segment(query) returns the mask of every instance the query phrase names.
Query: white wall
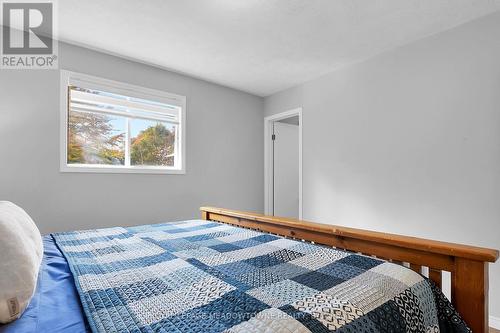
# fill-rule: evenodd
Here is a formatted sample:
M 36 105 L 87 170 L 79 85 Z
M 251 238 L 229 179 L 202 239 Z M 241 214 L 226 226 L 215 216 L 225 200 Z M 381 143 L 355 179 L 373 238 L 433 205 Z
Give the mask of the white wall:
M 265 116 L 303 106 L 303 217 L 308 220 L 465 243 L 500 249 L 500 12 L 452 30 L 414 43 L 269 97 L 265 99 Z M 500 318 L 500 262 L 490 269 L 490 292 L 491 314 Z
M 57 231 L 109 226 L 145 224 L 179 219 L 196 218 L 200 216 L 198 209 L 201 205 L 216 205 L 230 208 L 263 211 L 263 205 L 263 120 L 263 102 L 261 98 L 217 85 L 67 44 L 60 44 L 60 68 L 166 91 L 187 96 L 187 175 L 86 174 L 59 173 L 59 72 L 44 70 L 0 70 L 0 200 L 10 200 L 24 207 L 33 217 L 43 233 Z

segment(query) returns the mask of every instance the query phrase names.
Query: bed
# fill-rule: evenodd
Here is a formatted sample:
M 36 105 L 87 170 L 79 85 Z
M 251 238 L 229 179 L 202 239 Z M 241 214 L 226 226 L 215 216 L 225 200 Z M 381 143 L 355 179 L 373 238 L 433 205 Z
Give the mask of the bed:
M 125 228 L 112 228 L 44 235 L 44 257 L 35 294 L 27 310 L 19 320 L 0 327 L 1 333 L 22 332 L 274 332 L 470 332 L 487 332 L 488 263 L 498 260 L 498 251 L 494 250 L 313 223 L 217 208 L 202 207 L 202 219 Z M 442 271 L 452 272 L 452 305 L 440 291 Z

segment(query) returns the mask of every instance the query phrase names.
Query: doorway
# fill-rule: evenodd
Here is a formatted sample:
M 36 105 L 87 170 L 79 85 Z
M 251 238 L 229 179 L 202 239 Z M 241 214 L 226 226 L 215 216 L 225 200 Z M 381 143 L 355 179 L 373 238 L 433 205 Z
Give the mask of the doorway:
M 265 211 L 266 215 L 287 217 L 291 218 L 302 219 L 302 109 L 298 108 L 271 116 L 265 118 L 265 193 Z

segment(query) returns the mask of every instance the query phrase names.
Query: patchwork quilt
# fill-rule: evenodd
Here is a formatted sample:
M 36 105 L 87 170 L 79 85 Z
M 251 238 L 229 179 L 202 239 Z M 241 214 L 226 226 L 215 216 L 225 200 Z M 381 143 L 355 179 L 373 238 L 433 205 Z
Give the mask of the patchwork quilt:
M 89 323 L 94 332 L 222 332 L 230 333 L 251 332 L 267 333 L 284 332 L 470 332 L 444 296 L 429 280 L 405 267 L 361 255 L 210 221 L 193 220 L 189 221 L 124 228 L 120 227 L 53 234 L 54 238 L 68 261 Z

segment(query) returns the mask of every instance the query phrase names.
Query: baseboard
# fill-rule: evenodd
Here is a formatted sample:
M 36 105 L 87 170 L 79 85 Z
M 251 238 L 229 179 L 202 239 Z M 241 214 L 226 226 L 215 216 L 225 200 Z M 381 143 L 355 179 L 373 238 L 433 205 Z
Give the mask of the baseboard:
M 489 325 L 491 328 L 500 329 L 500 318 L 491 316 L 489 318 Z

